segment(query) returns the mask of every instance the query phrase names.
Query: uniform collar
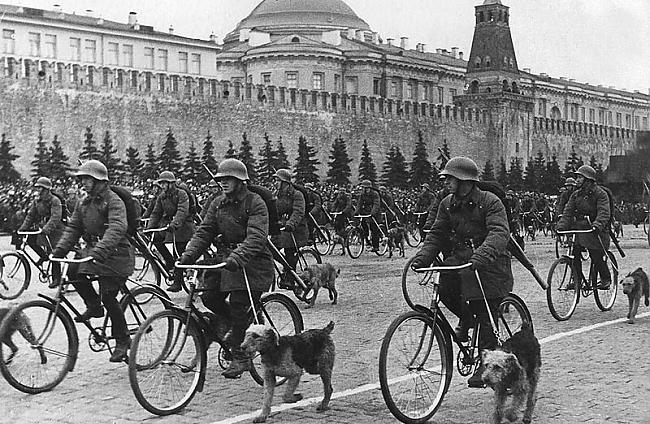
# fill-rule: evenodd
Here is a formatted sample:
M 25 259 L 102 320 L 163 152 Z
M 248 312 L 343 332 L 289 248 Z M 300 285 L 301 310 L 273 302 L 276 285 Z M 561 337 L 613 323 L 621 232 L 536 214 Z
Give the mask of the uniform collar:
M 479 190 L 475 184 L 467 195 L 463 197 L 459 197 L 454 193 L 452 196 L 450 207 L 459 207 L 462 205 L 467 205 L 476 204 L 478 200 Z
M 92 191 L 87 197 L 88 200 L 99 200 L 104 198 L 109 189 L 109 187 L 108 183 L 104 182 L 96 182 L 94 187 Z
M 246 196 L 249 192 L 249 191 L 245 185 L 242 185 L 238 190 L 234 192 L 230 195 L 224 195 L 224 198 L 221 203 L 222 205 L 225 204 L 231 203 L 236 204 L 242 201 Z

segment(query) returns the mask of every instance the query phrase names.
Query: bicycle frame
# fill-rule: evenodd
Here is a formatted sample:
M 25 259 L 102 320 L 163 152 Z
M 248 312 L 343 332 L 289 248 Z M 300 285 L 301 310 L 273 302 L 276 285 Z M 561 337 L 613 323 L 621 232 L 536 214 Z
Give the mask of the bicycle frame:
M 20 248 L 15 251 L 21 255 L 30 262 L 40 271 L 41 275 L 46 276 L 49 280 L 49 275 L 50 265 L 44 268 L 42 265 L 39 266 L 37 261 L 33 259 L 26 249 L 28 245 L 26 241 L 27 237 L 31 235 L 42 235 L 42 230 L 40 229 L 36 231 L 17 231 L 17 234 L 23 236 L 23 241 Z M 50 239 L 48 235 L 44 235 L 48 245 L 49 251 L 52 251 L 52 247 Z
M 273 243 L 270 236 L 267 237 L 268 245 L 273 255 L 274 259 L 274 266 L 277 272 L 281 274 L 275 259 L 276 257 L 280 259 L 280 263 L 284 268 L 284 269 L 289 271 L 302 290 L 303 295 L 301 296 L 295 295 L 298 299 L 307 303 L 310 301 L 306 299 L 306 294 L 308 293 L 309 289 L 306 283 L 301 279 L 299 275 L 294 268 L 289 265 L 284 255 Z M 297 243 L 295 242 L 295 238 L 292 234 L 293 241 L 297 251 L 298 259 L 304 261 L 302 257 L 302 252 L 297 247 Z M 276 283 L 274 278 L 272 289 L 275 290 Z
M 157 250 L 153 244 L 153 237 L 146 238 L 137 231 L 134 236 L 129 238 L 133 245 L 146 259 L 156 266 L 158 270 L 165 279 L 170 279 L 171 275 L 159 254 L 157 254 Z M 144 230 L 143 234 L 152 231 Z M 174 244 L 174 250 L 175 248 L 175 242 Z

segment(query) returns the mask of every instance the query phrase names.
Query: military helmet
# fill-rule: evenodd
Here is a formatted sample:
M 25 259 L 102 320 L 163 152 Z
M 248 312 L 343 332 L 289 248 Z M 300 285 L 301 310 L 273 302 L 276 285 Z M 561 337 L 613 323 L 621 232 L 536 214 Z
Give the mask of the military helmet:
M 366 179 L 361 181 L 360 186 L 370 188 L 372 187 L 372 185 L 371 181 Z
M 170 171 L 163 171 L 156 182 L 158 184 L 161 182 L 165 182 L 174 183 L 176 182 L 176 178 L 174 174 Z
M 564 186 L 576 186 L 576 182 L 574 178 L 572 177 L 567 177 L 565 181 Z
M 421 184 L 421 187 L 427 190 L 431 190 L 431 188 L 429 184 L 428 183 L 425 183 Z
M 36 182 L 35 181 L 34 187 L 41 187 L 50 190 L 52 189 L 52 183 L 50 179 L 46 177 L 39 177 Z
M 291 182 L 291 173 L 289 169 L 278 169 L 274 175 L 274 176 L 282 181 L 287 182 Z
M 89 176 L 97 180 L 102 181 L 108 181 L 108 170 L 104 164 L 97 160 L 89 160 L 81 165 L 77 172 L 74 175 L 78 177 L 83 176 Z
M 219 178 L 232 177 L 244 181 L 249 180 L 249 176 L 246 167 L 244 163 L 237 159 L 229 158 L 224 160 L 219 164 L 217 173 L 215 178 Z
M 596 172 L 594 168 L 588 165 L 581 165 L 575 173 L 583 176 L 588 179 L 596 181 Z
M 464 181 L 479 181 L 479 172 L 477 164 L 472 159 L 465 157 L 459 157 L 461 156 L 452 158 L 448 161 L 445 167 L 440 174 L 445 176 L 449 175 Z

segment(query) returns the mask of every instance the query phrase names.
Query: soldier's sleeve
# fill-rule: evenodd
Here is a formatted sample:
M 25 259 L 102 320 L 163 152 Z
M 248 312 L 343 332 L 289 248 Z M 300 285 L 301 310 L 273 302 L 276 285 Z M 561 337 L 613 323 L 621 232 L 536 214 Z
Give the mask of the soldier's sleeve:
M 108 215 L 107 228 L 102 237 L 89 253 L 96 259 L 103 260 L 107 259 L 118 246 L 120 242 L 126 235 L 128 225 L 126 215 L 126 208 L 124 203 L 118 196 L 111 191 L 108 200 Z
M 178 201 L 177 205 L 176 212 L 170 224 L 171 227 L 176 229 L 180 228 L 186 220 L 188 216 L 189 210 L 189 198 L 186 192 L 182 189 L 178 189 Z
M 218 197 L 210 203 L 209 208 L 203 220 L 187 245 L 184 252 L 182 254 L 191 257 L 193 261 L 196 261 L 207 249 L 212 242 L 215 235 L 220 233 L 217 218 L 217 210 L 219 206 Z
M 311 210 L 310 212 L 313 214 L 315 214 L 319 213 L 320 209 L 322 206 L 322 204 L 320 196 L 314 193 L 313 195 L 314 199 L 314 205 Z
M 62 235 L 56 246 L 56 250 L 62 250 L 64 255 L 65 254 L 70 251 L 74 246 L 83 232 L 83 224 L 81 218 L 81 204 L 82 200 L 77 200 L 72 215 L 69 219 Z
M 303 195 L 299 190 L 294 190 L 293 203 L 293 209 L 291 215 L 286 223 L 292 225 L 295 229 L 302 222 L 305 216 L 305 200 Z M 267 219 L 268 222 L 268 216 Z
M 503 203 L 494 195 L 491 196 L 487 195 L 481 206 L 486 208 L 486 223 L 487 235 L 482 244 L 475 249 L 471 259 L 472 262 L 479 265 L 487 265 L 494 262 L 499 255 L 506 251 L 510 235 L 506 212 Z
M 18 230 L 21 231 L 25 231 L 31 228 L 35 221 L 37 212 L 36 202 L 33 202 L 30 207 L 26 216 L 22 224 Z
M 157 196 L 154 202 L 154 205 L 150 215 L 150 219 L 147 226 L 147 229 L 152 229 L 157 228 L 162 215 L 162 202 L 160 196 Z
M 371 211 L 371 215 L 375 216 L 376 215 L 380 213 L 380 209 L 381 203 L 380 199 L 379 194 L 375 193 L 373 197 L 373 202 Z
M 430 231 L 427 235 L 425 239 L 422 247 L 416 255 L 416 257 L 424 258 L 430 264 L 436 257 L 446 243 L 451 233 L 451 222 L 447 203 L 444 199 L 440 205 L 435 219 Z
M 249 261 L 257 256 L 266 248 L 269 223 L 268 211 L 264 202 L 258 195 L 255 195 L 251 203 L 246 233 L 246 237 L 243 242 L 239 244 L 237 248 L 231 252 L 231 257 L 243 268 Z
M 559 223 L 558 221 L 557 229 L 562 231 L 568 229 L 573 221 L 574 217 L 575 202 L 576 194 L 575 190 L 571 195 L 561 211 L 561 217 Z
M 62 218 L 62 205 L 60 199 L 56 196 L 52 196 L 51 204 L 50 209 L 50 217 L 48 221 L 43 228 L 43 234 L 49 235 L 59 224 Z
M 597 214 L 595 219 L 591 226 L 595 227 L 599 231 L 603 231 L 607 226 L 610 221 L 611 214 L 609 202 L 609 198 L 607 193 L 604 189 L 600 189 L 596 191 L 597 195 L 596 197 L 597 205 Z

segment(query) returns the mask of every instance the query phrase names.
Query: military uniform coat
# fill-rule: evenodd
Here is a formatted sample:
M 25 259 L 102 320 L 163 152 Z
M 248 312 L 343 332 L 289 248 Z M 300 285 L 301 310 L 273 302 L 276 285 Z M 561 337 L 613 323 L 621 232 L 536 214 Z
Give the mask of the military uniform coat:
M 336 197 L 334 202 L 332 206 L 332 212 L 342 212 L 343 216 L 351 217 L 354 210 L 351 197 L 347 193 L 343 192 L 339 192 Z
M 169 225 L 175 234 L 176 242 L 187 242 L 192 238 L 195 228 L 193 217 L 189 212 L 189 199 L 185 190 L 172 186 L 169 190 L 164 192 L 157 197 L 155 205 L 151 214 L 147 229 L 160 228 Z M 165 242 L 169 243 L 173 242 L 172 236 L 168 233 Z
M 217 197 L 211 204 L 205 218 L 188 244 L 183 255 L 188 255 L 194 260 L 198 259 L 213 242 L 218 248 L 219 253 L 232 257 L 241 267 L 246 269 L 251 291 L 268 291 L 274 278 L 274 268 L 271 254 L 268 247 L 268 228 L 269 224 L 268 211 L 266 205 L 260 196 L 249 191 L 245 186 L 230 197 L 223 194 Z M 246 290 L 244 277 L 241 269 L 233 273 L 222 269 L 219 287 L 220 291 Z
M 96 183 L 93 193 L 79 200 L 59 242 L 55 249 L 65 253 L 69 252 L 80 238 L 82 239 L 80 257 L 94 256 L 100 263 L 82 263 L 79 268 L 79 273 L 103 276 L 111 276 L 128 277 L 133 273 L 135 262 L 133 248 L 126 237 L 127 227 L 126 208 L 121 198 L 110 189 L 107 183 Z
M 579 229 L 589 229 L 594 227 L 598 230 L 598 234 L 577 234 L 577 242 L 582 246 L 589 249 L 609 249 L 610 242 L 609 229 L 611 215 L 608 195 L 605 190 L 589 180 L 587 180 L 582 186 L 574 191 L 568 201 L 563 211 L 562 216 L 558 224 L 558 230 Z M 585 217 L 589 217 L 591 224 Z M 602 242 L 602 248 L 598 236 Z
M 297 246 L 300 247 L 307 245 L 308 235 L 308 231 L 305 218 L 305 200 L 302 193 L 291 185 L 287 185 L 277 191 L 277 202 L 276 204 L 281 227 L 289 225 L 293 226 L 294 230 L 293 234 L 295 238 Z M 278 240 L 278 248 L 292 248 L 294 245 L 290 232 L 282 231 Z
M 381 218 L 381 205 L 379 193 L 375 190 L 371 189 L 366 193 L 365 187 L 359 196 L 358 204 L 354 213 L 354 215 L 372 215 L 379 222 Z
M 499 298 L 507 295 L 513 289 L 513 279 L 510 254 L 507 248 L 509 237 L 509 229 L 504 205 L 495 194 L 475 188 L 464 198 L 458 198 L 453 194 L 446 196 L 441 202 L 436 219 L 424 242 L 423 246 L 416 256 L 423 258 L 431 264 L 439 252 L 451 248 L 452 254 L 463 262 L 472 261 L 478 270 L 487 298 Z M 461 278 L 461 292 L 465 300 L 482 299 L 482 294 L 475 278 Z M 465 242 L 471 240 L 474 246 L 474 251 L 463 246 Z
M 50 192 L 48 192 L 45 197 L 36 199 L 31 206 L 19 230 L 20 231 L 26 231 L 39 226 L 42 230 L 43 237 L 39 236 L 38 244 L 46 245 L 45 235 L 49 236 L 52 247 L 56 245 L 62 234 L 65 226 L 62 220 L 62 204 L 59 198 Z

